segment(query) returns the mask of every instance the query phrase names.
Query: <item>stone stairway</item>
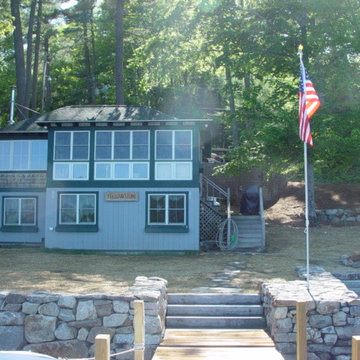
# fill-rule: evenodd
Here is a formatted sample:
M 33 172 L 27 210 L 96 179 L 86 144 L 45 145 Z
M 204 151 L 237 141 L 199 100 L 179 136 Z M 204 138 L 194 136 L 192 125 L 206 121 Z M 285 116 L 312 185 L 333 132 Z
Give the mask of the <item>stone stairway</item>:
M 262 230 L 262 225 L 261 216 L 259 215 L 247 216 L 239 215 L 237 216 L 232 216 L 232 220 L 233 219 L 237 225 L 238 229 L 238 248 L 243 249 L 250 249 L 254 248 L 261 249 L 265 248 L 265 239 Z
M 193 329 L 197 328 L 206 329 L 265 329 L 265 320 L 263 316 L 263 309 L 261 304 L 259 295 L 241 294 L 169 294 L 167 311 L 166 324 L 166 329 Z

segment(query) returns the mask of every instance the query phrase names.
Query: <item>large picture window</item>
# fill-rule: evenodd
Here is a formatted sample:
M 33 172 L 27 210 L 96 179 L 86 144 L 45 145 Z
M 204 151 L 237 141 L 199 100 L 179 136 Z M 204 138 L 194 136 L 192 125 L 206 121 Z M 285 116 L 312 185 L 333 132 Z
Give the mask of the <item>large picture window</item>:
M 47 170 L 47 140 L 15 140 L 13 141 L 0 141 L 0 171 L 27 171 Z
M 25 231 L 33 231 L 37 221 L 36 216 L 37 199 L 34 197 L 3 197 L 3 231 L 8 228 L 17 229 L 21 228 Z
M 157 194 L 148 194 L 148 215 L 147 224 L 151 226 L 152 225 L 165 225 L 174 226 L 178 225 L 185 226 L 186 224 L 186 194 Z
M 155 180 L 192 180 L 192 130 L 158 130 L 156 134 L 155 156 L 156 160 L 155 165 Z
M 91 194 L 85 193 L 80 194 L 66 193 L 60 194 L 59 215 L 59 225 L 92 225 L 96 224 L 96 194 Z

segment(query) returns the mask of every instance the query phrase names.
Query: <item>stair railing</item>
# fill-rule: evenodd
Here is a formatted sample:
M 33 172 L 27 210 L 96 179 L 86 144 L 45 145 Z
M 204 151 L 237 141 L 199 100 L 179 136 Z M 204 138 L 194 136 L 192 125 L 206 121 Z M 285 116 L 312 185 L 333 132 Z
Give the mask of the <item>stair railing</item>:
M 263 192 L 262 187 L 259 187 L 259 213 L 261 221 L 261 229 L 263 246 L 265 246 L 265 220 L 264 211 L 263 196 Z
M 212 197 L 215 198 L 219 198 L 224 199 L 226 200 L 227 208 L 227 218 L 231 218 L 230 199 L 230 190 L 229 186 L 226 191 L 219 186 L 211 180 L 208 178 L 204 176 L 202 176 L 202 186 L 203 194 L 207 200 Z

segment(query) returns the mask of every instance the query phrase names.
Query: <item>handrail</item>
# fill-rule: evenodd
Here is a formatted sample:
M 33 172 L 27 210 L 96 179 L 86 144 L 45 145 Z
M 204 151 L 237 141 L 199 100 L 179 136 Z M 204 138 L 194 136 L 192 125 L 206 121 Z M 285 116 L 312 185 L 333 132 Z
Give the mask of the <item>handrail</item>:
M 228 196 L 227 192 L 220 187 L 218 185 L 208 178 L 204 176 L 202 178 L 205 184 L 209 185 L 214 188 L 214 189 L 220 193 L 226 198 L 228 197 Z
M 259 187 L 259 213 L 261 221 L 261 226 L 262 238 L 263 246 L 265 246 L 265 222 L 264 209 L 263 198 L 263 194 L 262 187 Z

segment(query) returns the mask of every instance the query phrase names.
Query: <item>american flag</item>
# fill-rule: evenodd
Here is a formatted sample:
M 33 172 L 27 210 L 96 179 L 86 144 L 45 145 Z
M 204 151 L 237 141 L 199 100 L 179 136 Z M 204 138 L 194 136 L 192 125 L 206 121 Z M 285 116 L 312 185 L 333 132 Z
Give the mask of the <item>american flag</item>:
M 310 128 L 310 119 L 320 106 L 320 100 L 317 94 L 306 70 L 302 61 L 301 60 L 300 67 L 300 74 L 299 97 L 299 135 L 301 140 L 307 143 L 311 146 L 313 146 L 313 142 L 311 133 Z

